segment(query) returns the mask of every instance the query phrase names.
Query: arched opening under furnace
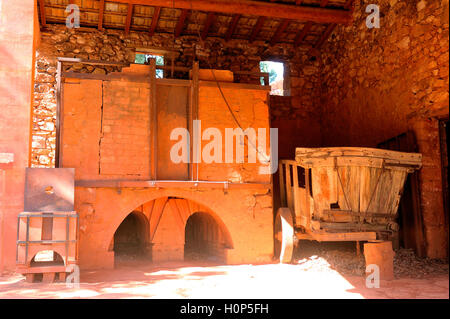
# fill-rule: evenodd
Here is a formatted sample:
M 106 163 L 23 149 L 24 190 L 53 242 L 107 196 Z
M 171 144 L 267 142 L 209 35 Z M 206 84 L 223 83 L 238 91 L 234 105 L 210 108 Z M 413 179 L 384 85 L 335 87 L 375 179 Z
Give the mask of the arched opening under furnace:
M 220 226 L 211 214 L 200 212 L 198 212 L 191 215 L 186 222 L 185 231 L 185 237 L 184 256 L 185 260 L 198 260 L 222 263 L 226 262 L 226 249 L 230 248 L 227 244 L 226 236 Z
M 114 235 L 114 242 L 113 247 L 115 259 L 115 262 L 137 261 L 142 260 L 151 260 L 151 249 L 148 249 L 149 245 L 149 234 L 148 236 L 149 228 L 149 224 L 147 219 L 141 212 L 132 212 L 124 219 L 117 229 Z

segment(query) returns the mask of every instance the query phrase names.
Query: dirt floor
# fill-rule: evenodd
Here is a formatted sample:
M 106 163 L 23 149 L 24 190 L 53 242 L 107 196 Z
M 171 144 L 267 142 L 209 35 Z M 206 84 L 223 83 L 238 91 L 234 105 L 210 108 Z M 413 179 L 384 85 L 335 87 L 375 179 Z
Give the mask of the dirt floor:
M 312 244 L 303 244 L 301 251 L 296 253 L 293 264 L 236 265 L 230 266 L 197 261 L 160 264 L 156 265 L 146 262 L 123 263 L 113 270 L 82 271 L 80 288 L 70 288 L 64 283 L 45 284 L 41 283 L 27 283 L 21 275 L 11 274 L 0 277 L 0 298 L 168 298 L 215 298 L 234 299 L 247 298 L 254 299 L 271 298 L 302 299 L 357 298 L 408 299 L 412 298 L 433 299 L 449 299 L 449 286 L 448 263 L 418 258 L 410 250 L 400 250 L 396 252 L 395 263 L 395 281 L 381 281 L 380 288 L 366 288 L 365 284 L 363 255 L 356 256 L 355 246 Z

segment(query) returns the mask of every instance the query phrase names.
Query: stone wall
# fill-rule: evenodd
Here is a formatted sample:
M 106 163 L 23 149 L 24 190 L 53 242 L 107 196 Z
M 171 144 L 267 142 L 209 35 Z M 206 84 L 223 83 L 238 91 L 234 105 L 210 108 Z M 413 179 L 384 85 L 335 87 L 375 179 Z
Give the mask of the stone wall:
M 182 36 L 174 40 L 173 35 L 165 34 L 156 34 L 151 37 L 146 32 L 131 32 L 126 36 L 122 30 L 108 30 L 100 31 L 88 28 L 70 29 L 60 25 L 49 25 L 47 30 L 43 31 L 41 45 L 37 53 L 34 112 L 32 166 L 52 167 L 55 165 L 56 113 L 56 57 L 73 57 L 96 60 L 123 62 L 134 62 L 136 49 L 164 49 L 173 50 L 179 53 L 174 65 L 191 67 L 194 59 L 198 59 L 202 68 L 229 69 L 233 71 L 259 71 L 259 62 L 263 60 L 275 60 L 285 62 L 290 77 L 292 98 L 272 97 L 273 107 L 271 113 L 272 120 L 292 119 L 305 124 L 317 118 L 318 110 L 313 98 L 318 94 L 319 77 L 318 72 L 319 63 L 309 61 L 304 51 L 291 47 L 286 47 L 280 44 L 271 47 L 266 43 L 257 40 L 251 44 L 242 40 L 225 41 L 217 38 L 207 38 L 203 47 L 194 36 Z M 114 67 L 96 67 L 79 64 L 74 64 L 67 70 L 71 71 L 103 74 L 118 70 Z M 242 78 L 243 83 L 250 80 Z
M 338 26 L 321 52 L 321 77 L 322 137 L 324 145 L 372 146 L 407 130 L 407 118 L 421 115 L 428 116 L 448 114 L 449 93 L 448 88 L 449 47 L 448 0 L 407 1 L 381 0 L 375 2 L 380 6 L 380 28 L 367 29 L 365 7 L 375 1 L 364 0 L 356 2 L 354 24 L 347 26 Z
M 369 0 L 356 1 L 354 24 L 347 26 L 338 26 L 329 40 L 324 46 L 320 57 L 321 69 L 321 121 L 322 143 L 327 146 L 373 146 L 408 130 L 412 130 L 415 134 L 419 150 L 423 156 L 423 166 L 419 174 L 421 193 L 420 197 L 427 245 L 427 256 L 435 258 L 443 258 L 447 256 L 448 239 L 443 204 L 441 166 L 438 124 L 438 119 L 448 119 L 449 109 L 449 0 L 427 0 L 413 1 L 377 0 L 381 13 L 380 28 L 367 29 L 365 7 L 375 1 Z

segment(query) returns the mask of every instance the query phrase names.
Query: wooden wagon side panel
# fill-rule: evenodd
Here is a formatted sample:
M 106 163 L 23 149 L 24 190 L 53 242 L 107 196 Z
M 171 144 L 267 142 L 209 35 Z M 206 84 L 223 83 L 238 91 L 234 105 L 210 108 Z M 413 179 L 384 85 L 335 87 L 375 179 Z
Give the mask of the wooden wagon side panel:
M 362 214 L 367 213 L 378 213 L 395 216 L 397 210 L 402 188 L 407 175 L 407 170 L 403 169 L 385 169 L 377 167 L 361 166 L 338 166 L 337 168 L 329 166 L 321 166 L 312 168 L 312 189 L 314 200 L 314 219 L 321 219 L 324 211 L 336 210 L 343 211 L 349 211 Z
M 364 206 L 362 207 L 363 211 L 376 212 L 394 216 L 397 212 L 403 186 L 407 176 L 407 170 L 381 169 L 372 169 L 376 172 L 371 173 L 375 175 L 372 179 L 371 184 L 371 188 L 367 191 L 365 195 L 369 202 Z
M 312 185 L 311 184 L 314 201 L 313 206 L 314 215 L 314 219 L 318 219 L 321 217 L 321 213 L 325 210 L 330 210 L 330 203 L 337 202 L 339 197 L 336 186 L 338 182 L 334 173 L 334 168 L 327 166 L 323 166 L 321 167 L 316 167 L 312 168 L 312 179 L 311 177 Z

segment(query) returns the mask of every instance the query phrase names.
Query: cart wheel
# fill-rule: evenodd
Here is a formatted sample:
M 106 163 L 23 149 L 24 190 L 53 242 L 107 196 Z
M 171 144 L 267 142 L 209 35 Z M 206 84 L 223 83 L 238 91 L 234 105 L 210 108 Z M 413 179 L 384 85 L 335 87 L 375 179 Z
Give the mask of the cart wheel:
M 279 208 L 275 220 L 275 227 L 274 231 L 275 235 L 275 245 L 274 249 L 275 257 L 279 258 L 280 263 L 287 263 L 291 262 L 293 253 L 294 239 L 293 217 L 289 208 L 281 207 L 283 208 Z

